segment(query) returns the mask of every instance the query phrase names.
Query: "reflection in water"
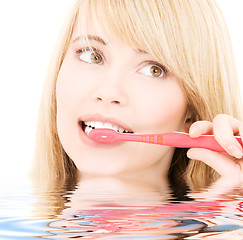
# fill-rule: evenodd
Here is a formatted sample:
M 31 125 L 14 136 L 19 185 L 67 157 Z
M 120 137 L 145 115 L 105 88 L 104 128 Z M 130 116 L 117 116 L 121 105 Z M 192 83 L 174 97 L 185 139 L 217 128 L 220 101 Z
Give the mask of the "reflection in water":
M 57 232 L 53 231 L 51 233 L 59 233 L 66 229 L 66 233 L 72 234 L 68 237 L 97 238 L 106 238 L 110 239 L 114 238 L 119 239 L 127 239 L 129 236 L 141 239 L 174 239 L 192 235 L 198 232 L 202 229 L 206 227 L 206 224 L 197 220 L 180 218 L 169 212 L 162 212 L 158 209 L 131 209 L 116 209 L 115 208 L 85 211 L 75 215 L 71 218 L 50 223 L 51 228 L 57 228 Z
M 15 186 L 1 187 L 1 193 L 5 193 L 0 197 L 0 239 L 69 239 L 186 239 L 243 239 L 243 198 L 239 190 L 231 190 L 231 193 L 218 195 L 218 198 L 210 199 L 202 198 L 202 193 L 198 199 L 194 199 L 187 197 L 188 201 L 180 201 L 171 197 L 173 195 L 168 188 L 159 192 L 147 186 L 135 185 L 137 184 L 129 182 L 129 187 L 126 183 L 115 180 L 113 183 L 109 178 L 110 186 L 106 179 L 95 180 L 80 183 L 71 189 L 63 188 L 64 189 L 56 188 L 45 192 L 35 191 L 28 185 L 24 184 Z

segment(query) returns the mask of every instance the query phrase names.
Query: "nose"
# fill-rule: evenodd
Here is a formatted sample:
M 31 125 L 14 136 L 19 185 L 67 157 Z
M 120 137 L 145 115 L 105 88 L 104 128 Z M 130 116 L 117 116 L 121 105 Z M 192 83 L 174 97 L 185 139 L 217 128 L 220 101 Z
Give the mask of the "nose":
M 121 101 L 117 100 L 116 101 L 114 96 L 114 99 L 112 98 L 109 99 L 103 96 L 104 97 L 97 97 L 97 101 L 102 102 L 107 102 L 112 104 L 119 105 L 121 104 Z
M 120 106 L 124 106 L 127 102 L 128 97 L 125 88 L 125 81 L 118 76 L 119 77 L 114 77 L 114 74 L 112 78 L 106 75 L 106 77 L 105 77 L 99 81 L 99 83 L 94 92 L 93 98 L 96 102 L 105 104 L 106 105 Z

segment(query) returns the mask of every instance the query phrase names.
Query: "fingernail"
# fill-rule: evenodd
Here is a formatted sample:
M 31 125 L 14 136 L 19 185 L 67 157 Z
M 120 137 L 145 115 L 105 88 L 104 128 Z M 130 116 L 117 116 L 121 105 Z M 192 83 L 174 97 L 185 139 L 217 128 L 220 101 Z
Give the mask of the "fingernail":
M 230 155 L 231 155 L 239 159 L 243 157 L 243 153 L 241 149 L 240 149 L 236 146 L 234 145 L 232 145 L 227 148 Z

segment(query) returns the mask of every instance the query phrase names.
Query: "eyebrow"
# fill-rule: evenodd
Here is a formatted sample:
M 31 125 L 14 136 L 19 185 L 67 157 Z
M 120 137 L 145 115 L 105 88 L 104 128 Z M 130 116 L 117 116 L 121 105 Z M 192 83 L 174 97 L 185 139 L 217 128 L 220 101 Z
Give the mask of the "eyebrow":
M 140 54 L 143 54 L 148 55 L 148 52 L 144 50 L 140 49 L 136 49 L 136 52 Z
M 87 37 L 83 36 L 79 36 L 72 41 L 75 42 L 82 39 L 87 39 L 92 41 L 96 41 L 106 46 L 107 44 L 107 42 L 100 37 L 96 35 L 87 35 Z M 148 52 L 145 51 L 141 49 L 136 49 L 135 52 L 139 54 L 143 54 L 148 55 Z
M 102 44 L 103 45 L 107 45 L 107 44 L 101 37 L 94 35 L 89 35 L 86 37 L 84 36 L 79 36 L 72 41 L 75 42 L 81 39 L 85 39 L 88 38 L 87 39 L 92 41 L 96 41 Z

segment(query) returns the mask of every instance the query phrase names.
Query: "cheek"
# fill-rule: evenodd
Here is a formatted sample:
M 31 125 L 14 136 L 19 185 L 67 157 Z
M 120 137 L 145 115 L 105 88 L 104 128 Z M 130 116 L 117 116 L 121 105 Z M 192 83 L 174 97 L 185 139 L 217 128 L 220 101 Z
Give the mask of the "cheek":
M 175 131 L 182 130 L 184 125 L 185 117 L 187 106 L 187 102 L 184 93 L 176 82 L 173 82 L 168 84 L 164 84 L 164 86 L 151 89 L 147 88 L 146 90 L 147 94 L 140 98 L 140 113 L 137 114 L 142 118 L 138 119 L 139 125 L 148 127 L 146 129 L 165 131 Z
M 61 106 L 72 107 L 71 109 L 67 109 L 70 111 L 74 109 L 78 110 L 77 109 L 82 102 L 89 97 L 91 93 L 97 78 L 96 74 L 90 74 L 90 72 L 93 73 L 89 68 L 85 69 L 80 62 L 73 58 L 69 51 L 64 60 L 61 68 L 59 72 L 56 87 L 56 93 L 57 103 Z
M 80 80 L 79 82 L 79 76 L 64 60 L 64 62 L 59 72 L 56 85 L 56 91 L 57 113 L 57 129 L 60 140 L 63 146 L 68 147 L 73 140 L 72 132 L 73 132 L 76 126 L 76 121 L 77 121 L 76 117 L 79 110 L 79 105 L 82 100 L 82 85 Z
M 64 62 L 59 72 L 56 85 L 56 97 L 58 106 L 62 107 L 63 106 L 67 106 L 72 105 L 76 102 L 77 104 L 77 96 L 82 96 L 82 82 L 79 78 L 79 75 L 69 67 L 67 63 Z
M 71 88 L 69 84 L 67 84 L 66 77 L 61 74 L 60 74 L 57 80 L 56 88 L 56 92 L 57 112 L 57 122 L 58 132 L 60 132 L 60 129 L 63 130 L 68 126 L 67 122 L 69 118 L 73 115 L 75 101 L 75 97 L 74 94 L 71 94 L 72 89 Z
M 70 131 L 70 126 L 69 122 L 72 117 L 73 105 L 73 100 L 71 95 L 69 93 L 69 89 L 68 91 L 69 86 L 66 87 L 66 81 L 67 83 L 65 76 L 60 71 L 57 81 L 56 88 L 56 92 L 57 112 L 57 130 L 59 138 L 62 144 L 62 145 L 66 147 L 68 140 L 69 142 L 71 138 Z

